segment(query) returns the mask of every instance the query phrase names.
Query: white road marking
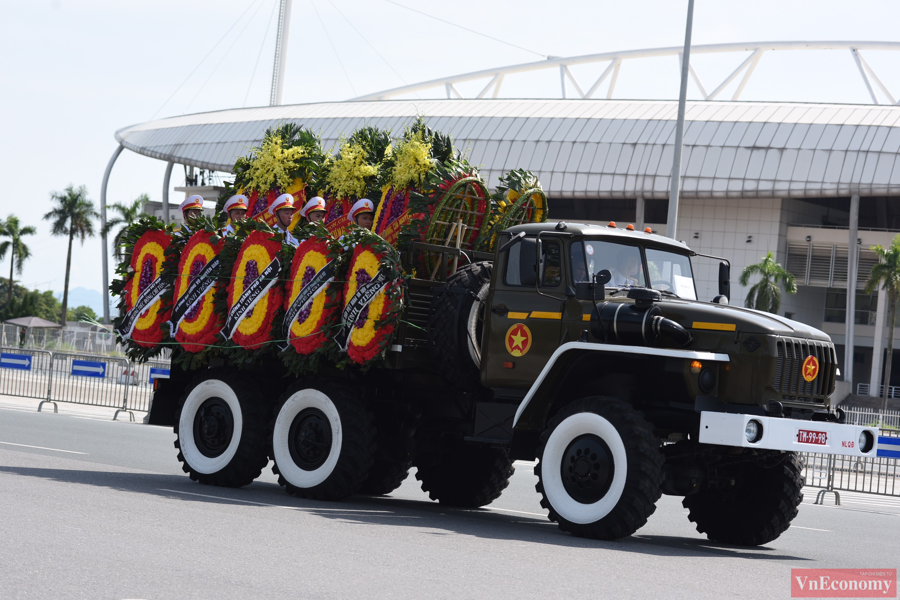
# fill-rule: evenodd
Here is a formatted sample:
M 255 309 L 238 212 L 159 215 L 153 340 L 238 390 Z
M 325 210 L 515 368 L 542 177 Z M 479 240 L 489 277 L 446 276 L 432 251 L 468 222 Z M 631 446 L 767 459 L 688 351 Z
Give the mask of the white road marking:
M 392 511 L 385 511 L 361 509 L 329 508 L 309 507 L 278 505 L 234 498 L 209 495 L 169 489 L 159 488 L 160 491 L 212 499 L 238 502 L 262 506 L 265 506 L 298 511 L 321 511 L 344 512 L 359 512 L 368 514 L 389 513 Z
M 548 515 L 544 514 L 529 512 L 506 509 L 491 507 L 482 507 L 490 511 L 504 512 L 518 514 L 530 515 L 537 516 L 545 519 Z
M 37 449 L 59 452 L 76 454 L 83 455 L 88 455 L 84 452 L 73 451 L 30 445 L 5 442 L 0 441 L 0 444 Z
M 791 525 L 791 528 L 815 531 L 826 532 L 831 532 L 831 530 L 827 530 L 814 528 Z

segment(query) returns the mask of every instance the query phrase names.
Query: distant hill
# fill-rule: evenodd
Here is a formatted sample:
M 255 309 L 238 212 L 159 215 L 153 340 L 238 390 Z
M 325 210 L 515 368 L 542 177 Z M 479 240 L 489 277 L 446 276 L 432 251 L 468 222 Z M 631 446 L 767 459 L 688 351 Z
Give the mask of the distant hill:
M 87 306 L 93 309 L 102 319 L 103 309 L 103 299 L 102 295 L 99 291 L 82 287 L 76 287 L 69 290 L 68 301 L 68 307 L 72 308 L 80 306 Z M 62 301 L 62 291 L 55 292 L 55 297 Z M 110 304 L 112 312 L 114 311 L 115 303 L 111 300 Z

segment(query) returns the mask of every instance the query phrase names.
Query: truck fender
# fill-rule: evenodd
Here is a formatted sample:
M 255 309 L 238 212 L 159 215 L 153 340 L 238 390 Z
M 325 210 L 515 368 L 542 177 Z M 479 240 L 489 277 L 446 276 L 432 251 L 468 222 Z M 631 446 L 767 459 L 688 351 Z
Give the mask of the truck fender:
M 731 362 L 727 354 L 679 349 L 657 348 L 643 346 L 608 344 L 585 342 L 568 342 L 560 346 L 550 358 L 518 407 L 513 424 L 514 429 L 527 429 L 535 430 L 534 421 L 539 420 L 541 429 L 545 424 L 547 411 L 554 398 L 554 390 L 558 387 L 559 377 L 566 372 L 567 366 L 586 353 L 607 353 L 676 358 L 709 362 Z

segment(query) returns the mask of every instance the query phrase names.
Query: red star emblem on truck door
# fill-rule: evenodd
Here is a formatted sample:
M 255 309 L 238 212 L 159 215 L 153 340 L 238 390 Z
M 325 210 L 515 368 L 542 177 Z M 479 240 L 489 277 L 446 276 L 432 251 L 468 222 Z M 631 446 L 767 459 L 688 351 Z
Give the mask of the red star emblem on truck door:
M 817 377 L 819 369 L 819 363 L 815 356 L 809 355 L 802 364 L 801 372 L 804 380 L 808 382 L 812 381 Z
M 514 357 L 520 357 L 524 355 L 529 351 L 532 341 L 532 336 L 528 327 L 521 323 L 516 323 L 507 331 L 505 343 L 507 351 Z

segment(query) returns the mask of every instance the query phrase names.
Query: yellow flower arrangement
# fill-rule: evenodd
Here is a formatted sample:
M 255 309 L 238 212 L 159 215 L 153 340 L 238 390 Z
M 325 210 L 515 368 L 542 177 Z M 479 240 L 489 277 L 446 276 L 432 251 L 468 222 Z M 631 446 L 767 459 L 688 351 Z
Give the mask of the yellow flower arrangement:
M 431 156 L 431 144 L 424 142 L 423 137 L 423 132 L 420 131 L 407 140 L 400 142 L 395 153 L 395 162 L 391 175 L 391 184 L 396 191 L 410 186 L 420 186 L 428 172 L 433 168 L 433 162 Z
M 281 136 L 275 136 L 265 140 L 258 153 L 251 162 L 247 175 L 249 181 L 247 185 L 247 189 L 262 192 L 278 187 L 284 190 L 290 188 L 294 182 L 294 178 L 290 177 L 290 172 L 296 168 L 299 160 L 307 156 L 307 151 L 302 145 L 284 149 Z
M 366 187 L 366 179 L 376 175 L 378 171 L 376 166 L 367 163 L 366 150 L 360 146 L 348 143 L 344 143 L 341 148 L 339 157 L 334 160 L 328 173 L 327 178 L 328 188 L 339 198 L 354 197 L 358 198 L 365 195 Z

